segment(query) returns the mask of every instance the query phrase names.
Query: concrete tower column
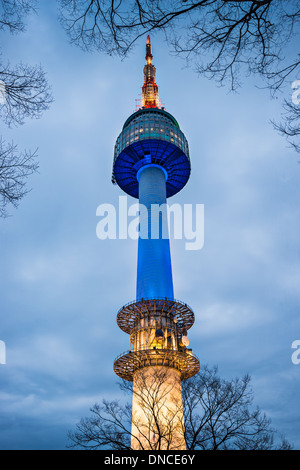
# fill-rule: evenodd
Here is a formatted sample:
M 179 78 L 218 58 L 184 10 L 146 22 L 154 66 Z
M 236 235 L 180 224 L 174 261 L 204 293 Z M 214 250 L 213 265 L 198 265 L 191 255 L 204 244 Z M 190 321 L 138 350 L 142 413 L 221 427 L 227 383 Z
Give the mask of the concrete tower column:
M 140 214 L 140 235 L 138 243 L 137 287 L 136 298 L 166 298 L 173 299 L 173 286 L 170 247 L 168 232 L 166 185 L 166 171 L 161 167 L 157 165 L 148 165 L 141 168 L 138 173 L 137 177 L 139 184 L 139 203 L 147 210 L 142 210 Z
M 186 450 L 186 445 L 184 435 L 184 419 L 182 401 L 181 378 L 180 371 L 172 368 L 161 366 L 153 366 L 151 367 L 145 367 L 135 372 L 133 382 L 131 445 L 132 450 Z

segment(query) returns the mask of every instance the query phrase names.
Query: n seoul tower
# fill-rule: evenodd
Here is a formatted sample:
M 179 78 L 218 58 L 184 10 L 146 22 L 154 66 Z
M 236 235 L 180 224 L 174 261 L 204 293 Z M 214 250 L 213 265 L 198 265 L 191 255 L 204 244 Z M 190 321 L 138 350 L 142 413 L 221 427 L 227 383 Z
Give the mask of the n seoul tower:
M 136 299 L 121 308 L 117 315 L 117 323 L 121 330 L 130 335 L 130 350 L 116 358 L 113 366 L 116 374 L 123 379 L 133 382 L 131 448 L 136 450 L 143 449 L 151 449 L 161 430 L 172 422 L 172 438 L 161 438 L 160 449 L 185 450 L 181 382 L 198 373 L 200 366 L 200 362 L 189 347 L 187 332 L 194 323 L 194 314 L 190 307 L 174 298 L 171 259 L 169 239 L 161 230 L 153 236 L 153 216 L 157 214 L 157 207 L 165 207 L 168 198 L 179 192 L 186 184 L 190 175 L 190 163 L 188 143 L 175 118 L 160 105 L 156 80 L 156 69 L 152 62 L 153 58 L 149 34 L 146 44 L 146 64 L 144 68 L 144 81 L 141 107 L 127 119 L 115 145 L 112 181 L 120 187 L 126 194 L 139 199 L 140 206 L 147 209 L 140 216 L 140 225 L 144 227 L 139 233 L 136 293 Z M 161 371 L 164 379 L 160 387 L 164 390 L 160 395 L 162 402 L 156 404 L 159 410 L 161 423 L 153 424 L 154 418 L 140 398 L 150 391 L 154 380 Z M 166 215 L 162 210 L 160 223 L 166 223 Z M 168 422 L 168 414 L 172 418 Z

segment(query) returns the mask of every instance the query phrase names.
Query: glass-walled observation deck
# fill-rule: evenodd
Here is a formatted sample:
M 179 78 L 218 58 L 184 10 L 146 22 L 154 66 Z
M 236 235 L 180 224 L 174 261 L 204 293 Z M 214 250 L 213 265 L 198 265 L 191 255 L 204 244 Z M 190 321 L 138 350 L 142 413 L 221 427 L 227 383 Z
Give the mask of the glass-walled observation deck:
M 126 193 L 138 198 L 136 175 L 139 168 L 145 164 L 152 163 L 161 165 L 166 171 L 168 175 L 167 186 L 167 197 L 177 193 L 186 183 L 190 174 L 190 163 L 188 143 L 175 118 L 163 109 L 155 108 L 150 108 L 146 109 L 141 109 L 129 117 L 125 123 L 121 132 L 117 139 L 115 146 L 112 181 L 118 184 Z

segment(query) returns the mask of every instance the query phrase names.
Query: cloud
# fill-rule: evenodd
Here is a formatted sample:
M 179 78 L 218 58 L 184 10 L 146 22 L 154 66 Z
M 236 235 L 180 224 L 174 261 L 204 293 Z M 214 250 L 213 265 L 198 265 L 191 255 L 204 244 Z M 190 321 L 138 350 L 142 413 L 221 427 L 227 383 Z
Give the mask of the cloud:
M 205 336 L 209 337 L 213 334 L 214 337 L 221 335 L 230 335 L 247 330 L 251 330 L 255 327 L 258 328 L 262 325 L 271 321 L 271 317 L 270 312 L 267 312 L 247 304 L 241 302 L 232 303 L 220 302 L 218 303 L 210 304 L 206 309 L 201 311 L 200 319 L 201 317 L 201 336 Z

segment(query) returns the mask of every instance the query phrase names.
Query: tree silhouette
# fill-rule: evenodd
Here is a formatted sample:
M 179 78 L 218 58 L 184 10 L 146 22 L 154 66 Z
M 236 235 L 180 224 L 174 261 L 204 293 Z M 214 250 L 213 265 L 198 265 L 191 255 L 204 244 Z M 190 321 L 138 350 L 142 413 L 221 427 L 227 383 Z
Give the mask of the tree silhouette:
M 11 204 L 12 206 L 17 207 L 20 201 L 29 191 L 26 187 L 26 181 L 28 177 L 38 169 L 38 164 L 36 161 L 36 155 L 35 153 L 24 151 L 19 153 L 17 146 L 13 144 L 6 144 L 0 137 L 0 217 L 5 217 L 8 215 L 7 210 L 7 205 Z
M 23 124 L 26 118 L 39 118 L 43 112 L 47 109 L 52 101 L 52 97 L 45 73 L 40 66 L 33 66 L 21 63 L 11 67 L 9 61 L 5 62 L 0 55 L 0 119 L 8 126 Z M 7 205 L 11 204 L 16 208 L 20 201 L 28 191 L 25 187 L 28 176 L 38 170 L 38 165 L 36 161 L 37 151 L 27 151 L 19 152 L 18 146 L 13 143 L 5 144 L 0 137 L 0 216 L 4 217 L 8 216 Z M 24 32 L 25 24 L 25 17 L 34 10 L 36 0 L 2 0 L 0 4 L 0 30 L 13 34 Z
M 300 145 L 299 141 L 300 131 L 300 103 L 296 103 L 290 102 L 285 99 L 283 107 L 284 111 L 283 119 L 281 123 L 273 122 L 274 127 L 279 131 L 279 133 L 286 137 L 291 147 L 299 153 L 300 153 Z
M 176 449 L 172 444 L 174 433 L 182 432 L 185 439 L 187 450 L 263 450 L 280 449 L 291 450 L 291 446 L 283 437 L 275 444 L 276 431 L 271 427 L 271 422 L 259 408 L 253 406 L 253 393 L 248 375 L 240 379 L 227 380 L 219 378 L 217 367 L 210 368 L 205 365 L 200 372 L 192 378 L 182 382 L 182 394 L 183 400 L 182 409 L 175 410 L 162 410 L 162 395 L 165 391 L 164 383 L 166 379 L 165 372 L 158 371 L 154 374 L 152 386 L 145 391 L 143 379 L 139 382 L 140 386 L 133 388 L 130 382 L 123 381 L 120 385 L 123 391 L 137 394 L 144 408 L 144 413 L 149 417 L 147 427 L 144 420 L 139 421 L 132 413 L 131 404 L 118 400 L 110 401 L 104 400 L 102 405 L 96 404 L 91 408 L 91 416 L 82 419 L 76 426 L 75 430 L 68 433 L 69 439 L 68 448 L 95 449 L 130 450 L 132 442 L 139 438 L 140 448 L 149 450 Z M 184 422 L 178 421 L 177 416 L 181 416 L 181 410 L 184 415 Z M 145 369 L 144 382 L 147 377 Z

